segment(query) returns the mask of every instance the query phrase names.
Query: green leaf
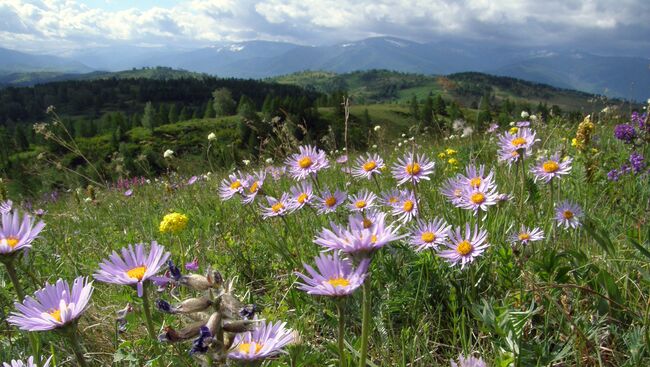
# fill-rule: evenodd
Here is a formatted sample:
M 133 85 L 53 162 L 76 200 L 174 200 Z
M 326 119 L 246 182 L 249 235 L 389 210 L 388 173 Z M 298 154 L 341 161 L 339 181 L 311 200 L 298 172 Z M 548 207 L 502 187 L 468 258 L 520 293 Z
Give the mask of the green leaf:
M 630 243 L 642 254 L 650 260 L 650 250 L 647 249 L 640 244 L 634 239 L 633 238 L 629 238 Z

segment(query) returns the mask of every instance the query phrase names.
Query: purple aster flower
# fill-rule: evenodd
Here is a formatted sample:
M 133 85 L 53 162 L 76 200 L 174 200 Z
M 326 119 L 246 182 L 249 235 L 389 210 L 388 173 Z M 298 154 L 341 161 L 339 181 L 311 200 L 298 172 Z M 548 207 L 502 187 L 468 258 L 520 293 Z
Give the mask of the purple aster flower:
M 520 230 L 517 232 L 512 234 L 509 238 L 510 242 L 513 244 L 519 243 L 526 246 L 529 242 L 534 242 L 539 241 L 544 239 L 544 232 L 539 228 L 535 228 L 531 229 L 523 225 L 522 225 Z
M 366 258 L 362 259 L 358 267 L 354 270 L 352 261 L 348 259 L 340 259 L 337 251 L 333 255 L 321 254 L 315 258 L 315 261 L 318 271 L 314 270 L 311 266 L 304 264 L 303 265 L 309 276 L 296 272 L 295 274 L 302 279 L 305 283 L 298 283 L 300 289 L 312 295 L 318 295 L 334 297 L 345 296 L 351 294 L 362 285 L 366 277 L 370 259 Z
M 262 192 L 262 188 L 266 175 L 264 171 L 261 171 L 253 175 L 247 175 L 246 179 L 243 181 L 244 191 L 243 190 L 244 198 L 242 201 L 245 205 L 253 202 L 258 193 Z
M 418 215 L 418 204 L 413 191 L 407 190 L 401 193 L 400 200 L 392 207 L 392 211 L 391 213 L 395 216 L 397 216 L 399 221 L 406 223 L 410 221 Z
M 622 141 L 627 144 L 632 144 L 637 137 L 637 133 L 633 125 L 625 123 L 626 124 L 620 124 L 615 127 L 614 131 L 614 135 L 617 139 Z
M 288 193 L 283 193 L 279 200 L 270 196 L 266 196 L 269 205 L 262 206 L 262 217 L 265 219 L 278 216 L 283 216 L 287 214 L 293 210 L 292 201 Z
M 94 274 L 94 278 L 102 282 L 114 284 L 136 286 L 139 298 L 143 296 L 143 283 L 157 274 L 170 256 L 170 252 L 165 252 L 165 248 L 152 241 L 149 252 L 145 253 L 145 245 L 141 243 L 135 245 L 135 249 L 132 245 L 121 249 L 122 256 L 121 258 L 115 250 L 108 258 L 99 264 L 100 269 Z
M 429 180 L 429 176 L 432 174 L 435 163 L 431 161 L 423 154 L 415 155 L 410 152 L 403 157 L 398 159 L 396 163 L 393 165 L 392 170 L 393 177 L 397 180 L 399 185 L 409 182 L 418 183 L 422 180 Z
M 340 191 L 337 189 L 332 193 L 328 188 L 322 191 L 322 196 L 316 198 L 317 204 L 317 210 L 319 214 L 324 214 L 334 212 L 340 205 L 344 203 L 347 197 L 347 193 Z
M 374 228 L 376 225 L 378 220 L 384 220 L 386 214 L 375 209 L 371 209 L 363 212 L 356 212 L 349 216 L 349 223 L 354 226 L 359 226 L 352 228 L 358 230 Z
M 524 127 L 528 127 L 530 126 L 530 122 L 528 121 L 517 121 L 515 125 L 520 128 Z
M 25 213 L 21 220 L 19 212 L 15 211 L 11 213 L 2 214 L 2 221 L 0 231 L 0 256 L 12 254 L 19 250 L 23 250 L 27 251 L 31 246 L 32 241 L 37 238 L 42 230 L 45 226 L 45 222 L 38 221 Z
M 357 216 L 351 216 L 349 225 L 345 227 L 330 223 L 331 229 L 324 228 L 314 241 L 315 243 L 324 247 L 328 250 L 339 250 L 352 255 L 368 255 L 389 243 L 405 236 L 398 234 L 399 227 L 392 224 L 387 226 L 385 223 L 385 213 L 381 213 L 376 216 L 374 223 L 366 227 L 367 222 L 364 219 Z
M 464 355 L 459 355 L 458 362 L 456 362 L 452 360 L 451 363 L 451 367 L 487 367 L 487 364 L 480 358 L 476 358 L 472 356 L 466 357 L 462 356 Z
M 533 144 L 536 142 L 536 133 L 529 128 L 521 128 L 515 133 L 506 132 L 499 137 L 499 161 L 506 161 L 510 164 L 519 160 L 521 155 L 528 156 L 531 154 Z
M 380 202 L 381 204 L 391 208 L 399 203 L 403 194 L 403 191 L 397 189 L 393 189 L 388 191 L 381 194 L 381 198 Z
M 556 178 L 561 178 L 561 176 L 569 174 L 571 168 L 572 158 L 566 157 L 563 159 L 560 158 L 560 154 L 559 152 L 552 155 L 554 156 L 541 158 L 535 166 L 531 167 L 530 171 L 534 176 L 535 181 L 541 180 L 547 183 Z
M 358 157 L 356 161 L 355 165 L 352 169 L 352 175 L 357 178 L 362 178 L 371 179 L 373 175 L 377 175 L 381 174 L 381 171 L 385 166 L 383 159 L 379 155 L 375 153 L 367 153 L 366 155 Z
M 630 154 L 629 158 L 629 162 L 631 167 L 635 174 L 638 174 L 642 172 L 645 168 L 646 164 L 645 164 L 643 155 L 635 151 L 634 151 Z
M 222 180 L 219 190 L 219 195 L 222 200 L 226 200 L 231 199 L 234 195 L 239 194 L 243 194 L 244 187 L 241 179 L 238 175 L 234 174 L 230 174 L 226 179 Z
M 190 186 L 194 184 L 198 181 L 198 176 L 192 176 L 187 182 L 186 184 L 189 186 Z
M 21 360 L 11 360 L 10 363 L 4 362 L 3 363 L 3 367 L 38 367 L 38 364 L 34 363 L 34 358 L 35 357 L 31 356 L 27 359 L 26 363 Z M 39 366 L 42 367 L 49 367 L 50 362 L 52 358 L 53 357 L 49 357 L 44 363 Z
M 44 216 L 47 212 L 47 211 L 41 208 L 38 209 L 34 211 L 34 213 L 35 216 L 40 218 Z
M 485 176 L 485 166 L 481 165 L 477 168 L 474 164 L 470 164 L 465 168 L 466 175 L 457 175 L 462 185 L 474 188 L 478 188 L 482 184 L 489 188 L 495 187 L 494 178 L 494 171 L 492 170 Z
M 67 281 L 60 279 L 53 285 L 46 283 L 44 288 L 34 293 L 33 297 L 28 296 L 22 303 L 15 302 L 16 312 L 12 312 L 10 317 L 7 319 L 9 323 L 16 326 L 22 330 L 31 331 L 43 331 L 50 330 L 62 327 L 78 319 L 83 313 L 87 307 L 93 291 L 92 282 L 88 282 L 87 278 L 81 277 L 77 277 L 74 282 L 71 289 Z
M 377 197 L 374 193 L 369 191 L 365 189 L 363 189 L 358 193 L 350 196 L 349 199 L 350 203 L 348 207 L 350 211 L 363 211 L 368 209 L 374 206 L 374 203 Z
M 438 247 L 446 242 L 451 227 L 441 218 L 436 218 L 432 221 L 418 220 L 415 227 L 411 231 L 409 239 L 410 244 L 416 247 L 416 251 L 422 251 L 431 248 L 437 249 Z
M 471 186 L 465 187 L 462 193 L 462 200 L 455 206 L 469 210 L 473 210 L 477 214 L 479 210 L 487 211 L 489 206 L 496 205 L 498 195 L 496 192 L 494 187 L 487 186 L 488 183 L 484 181 L 477 188 Z
M 342 155 L 336 159 L 336 163 L 340 164 L 344 164 L 347 163 L 348 159 L 348 156 L 344 154 L 345 155 Z
M 565 227 L 565 229 L 572 228 L 576 228 L 582 225 L 580 221 L 583 215 L 582 209 L 575 203 L 570 202 L 566 200 L 561 202 L 556 209 L 556 214 L 555 218 L 559 225 Z
M 464 179 L 459 176 L 455 177 L 449 178 L 444 182 L 440 190 L 442 195 L 453 205 L 458 206 L 463 202 L 463 187 L 465 186 L 463 183 Z
M 299 146 L 299 153 L 292 154 L 285 162 L 288 167 L 289 172 L 294 179 L 301 181 L 323 169 L 329 167 L 329 162 L 324 151 L 308 145 L 308 146 Z
M 296 210 L 300 209 L 311 202 L 314 196 L 313 191 L 312 184 L 307 181 L 303 181 L 290 188 L 291 200 L 293 209 Z
M 196 256 L 192 261 L 185 264 L 185 269 L 189 271 L 197 271 L 199 268 L 198 258 Z
M 133 189 L 129 189 L 125 191 L 124 194 L 125 197 L 131 197 L 133 194 Z
M 0 202 L 0 214 L 8 214 L 12 211 L 13 203 L 11 200 L 5 200 L 7 201 Z
M 491 123 L 488 128 L 487 131 L 488 133 L 492 133 L 498 130 L 499 126 L 499 125 L 495 123 Z
M 282 322 L 275 323 L 271 322 L 267 324 L 265 321 L 261 321 L 254 331 L 236 334 L 233 343 L 233 347 L 228 354 L 228 358 L 239 360 L 248 361 L 264 359 L 274 357 L 284 352 L 283 348 L 296 340 L 296 335 L 295 331 L 286 328 L 286 323 Z
M 466 225 L 464 234 L 461 233 L 461 228 L 459 227 L 450 232 L 450 237 L 446 245 L 449 249 L 440 251 L 438 255 L 450 262 L 452 266 L 456 265 L 460 263 L 462 270 L 466 264 L 473 262 L 475 258 L 483 254 L 489 245 L 486 241 L 487 237 L 487 232 L 484 230 L 479 230 L 476 225 L 472 231 L 468 222 Z

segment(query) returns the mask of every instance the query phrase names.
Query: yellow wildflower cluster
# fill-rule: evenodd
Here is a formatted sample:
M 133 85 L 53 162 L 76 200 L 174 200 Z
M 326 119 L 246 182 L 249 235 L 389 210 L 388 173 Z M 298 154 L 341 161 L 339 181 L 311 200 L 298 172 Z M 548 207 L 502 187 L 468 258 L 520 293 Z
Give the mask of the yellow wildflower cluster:
M 576 147 L 579 151 L 584 152 L 587 148 L 591 140 L 595 127 L 593 123 L 590 118 L 590 115 L 587 115 L 584 119 L 579 125 L 576 133 L 576 137 L 572 139 L 572 146 Z
M 515 126 L 516 127 L 512 127 L 509 129 L 509 133 L 513 135 L 517 133 L 518 133 L 519 129 L 519 128 Z
M 189 219 L 186 215 L 174 212 L 169 214 L 165 215 L 159 226 L 159 231 L 162 233 L 176 233 L 180 232 L 186 228 Z
M 442 160 L 446 160 L 446 163 L 449 165 L 444 169 L 452 169 L 452 170 L 457 168 L 459 164 L 459 160 L 454 157 L 457 153 L 457 151 L 453 149 L 449 148 L 448 148 L 438 154 L 438 158 Z

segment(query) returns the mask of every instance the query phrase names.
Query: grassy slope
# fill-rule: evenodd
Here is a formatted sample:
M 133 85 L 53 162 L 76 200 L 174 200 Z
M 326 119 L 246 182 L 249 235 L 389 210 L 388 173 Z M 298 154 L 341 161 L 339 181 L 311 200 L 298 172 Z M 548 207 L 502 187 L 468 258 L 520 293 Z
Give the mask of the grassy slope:
M 416 138 L 430 158 L 449 146 L 459 151 L 457 157 L 462 165 L 472 160 L 495 168 L 498 191 L 515 194 L 515 201 L 491 208 L 480 225 L 488 231 L 491 247 L 464 271 L 451 267 L 431 252 L 416 253 L 404 242 L 398 241 L 376 253 L 372 264 L 373 316 L 370 357 L 379 366 L 445 366 L 463 350 L 479 352 L 491 365 L 504 366 L 510 362 L 509 345 L 517 344 L 522 352 L 522 366 L 597 364 L 600 359 L 607 365 L 649 365 L 643 346 L 644 311 L 650 290 L 647 279 L 647 259 L 641 258 L 626 239 L 628 234 L 648 242 L 647 233 L 638 230 L 650 192 L 643 181 L 626 178 L 617 184 L 608 183 L 604 176 L 607 170 L 625 160 L 624 148 L 611 138 L 611 128 L 597 125 L 600 138 L 597 170 L 594 181 L 586 181 L 582 159 L 577 159 L 570 175 L 564 178 L 556 195 L 578 202 L 613 244 L 613 254 L 608 254 L 584 229 L 552 231 L 552 208 L 547 184 L 532 184 L 527 202 L 521 206 L 518 171 L 495 163 L 495 142 L 488 138 L 457 140 L 440 144 L 423 135 Z M 284 320 L 301 334 L 303 344 L 269 365 L 322 366 L 336 363 L 334 302 L 310 296 L 296 289 L 294 271 L 321 251 L 311 240 L 329 220 L 341 221 L 346 214 L 318 215 L 305 209 L 282 220 L 261 220 L 255 207 L 243 207 L 237 199 L 221 203 L 216 194 L 221 175 L 169 192 L 167 182 L 182 183 L 186 180 L 172 176 L 135 189 L 134 197 L 124 197 L 121 191 L 100 191 L 94 203 L 74 200 L 71 195 L 45 207 L 47 230 L 35 244 L 27 263 L 21 263 L 21 277 L 30 291 L 43 281 L 92 274 L 109 252 L 131 243 L 156 240 L 172 251 L 174 260 L 181 263 L 198 256 L 202 273 L 209 267 L 220 270 L 226 278 L 238 276 L 236 294 L 260 306 L 263 318 Z M 128 331 L 115 339 L 113 315 L 129 301 L 139 309 L 140 302 L 131 288 L 97 283 L 92 305 L 79 324 L 92 359 L 105 366 L 115 353 L 132 359 L 135 365 L 143 365 L 154 350 L 137 312 L 129 316 Z M 473 220 L 469 212 L 460 211 L 445 201 L 438 191 L 444 180 L 457 172 L 443 160 L 435 158 L 437 166 L 433 179 L 420 185 L 423 218 L 443 217 L 455 227 Z M 573 157 L 578 154 L 561 139 L 576 132 L 563 124 L 538 130 L 541 140 L 535 149 L 563 149 Z M 510 247 L 507 237 L 520 222 L 545 230 L 547 239 L 527 247 Z M 349 181 L 336 167 L 320 175 L 321 184 L 355 192 L 363 188 L 377 190 L 372 181 Z M 346 341 L 358 348 L 360 329 L 360 292 L 346 300 L 347 325 Z M 189 215 L 190 227 L 176 236 L 157 232 L 160 219 L 171 210 Z M 15 334 L 11 346 L 1 337 L 0 357 L 6 360 L 27 349 L 25 335 Z M 190 365 L 187 342 L 177 348 L 166 347 L 165 358 L 177 365 Z M 41 335 L 52 346 L 59 362 L 65 359 L 68 346 L 50 332 Z M 293 181 L 285 178 L 277 182 L 269 178 L 264 187 L 268 193 L 276 195 L 287 190 Z M 393 144 L 378 140 L 383 157 L 391 164 L 401 152 L 393 152 Z M 182 326 L 181 318 L 154 313 L 156 325 Z M 11 310 L 12 288 L 0 288 L 5 313 Z M 378 180 L 383 190 L 393 187 L 395 181 L 386 173 Z M 370 112 L 377 116 L 393 116 L 389 106 Z M 195 174 L 208 170 L 206 162 L 196 163 Z M 173 301 L 169 294 L 160 294 L 162 298 Z
M 525 102 L 534 105 L 540 103 L 546 103 L 550 106 L 555 104 L 565 110 L 599 111 L 604 105 L 593 95 L 581 92 L 560 89 L 545 85 L 504 77 L 500 77 L 477 73 L 467 73 L 453 74 L 446 77 L 429 76 L 380 70 L 340 74 L 321 72 L 302 72 L 278 77 L 271 79 L 280 83 L 293 84 L 326 92 L 338 90 L 348 90 L 351 96 L 361 103 L 390 101 L 405 102 L 410 100 L 414 94 L 420 99 L 425 98 L 430 92 L 436 94 L 440 93 L 448 99 L 454 99 L 467 106 L 472 98 L 460 96 L 455 92 L 455 88 L 464 85 L 489 90 L 500 99 L 508 98 L 517 102 Z M 386 96 L 384 92 L 391 87 L 396 89 L 395 96 Z

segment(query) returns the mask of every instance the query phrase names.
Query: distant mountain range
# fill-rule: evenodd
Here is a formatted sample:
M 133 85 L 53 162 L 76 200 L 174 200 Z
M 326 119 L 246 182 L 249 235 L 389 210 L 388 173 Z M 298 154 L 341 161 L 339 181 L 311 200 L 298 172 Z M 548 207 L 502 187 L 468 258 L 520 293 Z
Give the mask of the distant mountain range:
M 225 77 L 264 78 L 308 70 L 328 71 L 342 73 L 360 70 L 381 69 L 436 75 L 473 71 L 505 76 L 603 95 L 645 101 L 650 95 L 650 59 L 641 57 L 601 56 L 570 50 L 545 50 L 505 47 L 473 42 L 439 42 L 419 43 L 391 37 L 380 37 L 328 46 L 313 47 L 280 42 L 254 41 L 217 44 L 213 46 L 194 50 L 151 48 L 127 46 L 77 50 L 62 57 L 35 55 L 0 49 L 0 83 L 13 84 L 6 79 L 7 74 L 36 72 L 85 73 L 94 70 L 114 71 L 147 66 L 165 66 Z

